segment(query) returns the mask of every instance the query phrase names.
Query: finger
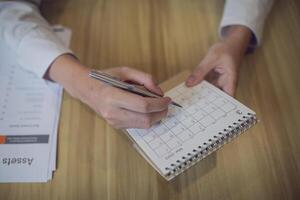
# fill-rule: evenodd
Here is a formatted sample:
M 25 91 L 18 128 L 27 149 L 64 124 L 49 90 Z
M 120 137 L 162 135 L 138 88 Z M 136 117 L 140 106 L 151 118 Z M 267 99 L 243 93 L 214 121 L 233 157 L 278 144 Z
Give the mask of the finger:
M 122 67 L 122 78 L 128 80 L 133 81 L 144 86 L 149 90 L 157 94 L 162 95 L 163 95 L 163 91 L 158 87 L 153 78 L 150 74 L 137 70 L 127 67 Z
M 134 112 L 123 109 L 121 109 L 119 113 L 119 116 L 126 116 L 126 119 L 125 117 L 121 119 L 118 125 L 119 128 L 141 128 L 146 129 L 144 128 L 149 128 L 153 125 L 158 122 L 162 119 L 166 117 L 167 113 L 167 110 L 165 110 L 158 112 L 146 114 Z
M 186 81 L 186 85 L 189 87 L 195 86 L 196 85 L 202 81 L 206 75 L 214 66 L 213 60 L 212 62 L 209 57 L 206 57 L 198 66 L 187 79 Z
M 152 98 L 146 98 L 148 97 L 144 98 L 146 97 L 143 98 L 145 102 L 140 111 L 140 112 L 145 113 L 149 113 L 162 111 L 167 109 L 171 102 L 172 101 L 170 97 Z
M 219 86 L 223 91 L 232 96 L 236 95 L 235 94 L 236 89 L 237 85 L 237 75 L 233 74 L 227 74 L 225 73 L 220 76 L 217 82 L 217 86 Z
M 109 92 L 108 92 L 106 100 L 113 105 L 118 107 L 137 112 L 144 113 L 149 113 L 161 111 L 167 109 L 168 105 L 171 103 L 171 99 L 168 97 L 153 98 L 145 97 L 140 96 L 123 90 L 117 88 L 111 87 Z
M 234 82 L 230 82 L 228 83 L 222 87 L 223 91 L 224 91 L 228 94 L 232 96 L 236 95 L 235 94 L 236 88 L 236 83 Z

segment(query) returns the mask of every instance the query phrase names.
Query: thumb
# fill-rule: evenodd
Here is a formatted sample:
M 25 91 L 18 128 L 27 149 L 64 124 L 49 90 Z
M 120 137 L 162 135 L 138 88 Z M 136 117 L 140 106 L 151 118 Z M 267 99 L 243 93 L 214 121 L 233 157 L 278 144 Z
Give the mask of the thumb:
M 189 87 L 195 86 L 196 85 L 200 83 L 205 77 L 209 71 L 211 71 L 214 66 L 213 63 L 205 62 L 205 59 L 204 61 L 200 63 L 197 67 L 187 79 L 186 81 L 186 85 Z

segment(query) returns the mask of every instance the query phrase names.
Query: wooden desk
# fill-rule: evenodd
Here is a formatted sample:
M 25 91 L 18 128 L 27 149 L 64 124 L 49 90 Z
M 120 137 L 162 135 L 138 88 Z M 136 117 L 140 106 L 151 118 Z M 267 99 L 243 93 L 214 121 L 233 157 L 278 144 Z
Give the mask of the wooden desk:
M 278 0 L 267 22 L 262 47 L 245 59 L 241 71 L 237 98 L 257 112 L 261 122 L 247 133 L 195 166 L 171 182 L 166 182 L 132 147 L 129 141 L 122 132 L 117 131 L 110 127 L 89 108 L 65 93 L 63 101 L 59 131 L 58 156 L 58 168 L 52 181 L 46 184 L 0 184 L 0 199 L 8 200 L 13 199 L 103 199 L 141 200 L 152 199 L 292 199 L 300 199 L 300 87 L 299 80 L 300 66 L 299 62 L 300 42 L 300 3 L 296 0 Z M 75 0 L 47 0 L 43 6 L 43 13 L 50 22 L 66 25 L 73 30 L 72 42 L 71 46 L 83 63 L 100 68 L 127 65 L 151 73 L 161 82 L 186 69 L 192 69 L 202 58 L 211 44 L 218 39 L 217 31 L 222 12 L 224 1 L 218 0 L 175 0 L 171 1 L 151 0 L 95 0 L 91 1 Z

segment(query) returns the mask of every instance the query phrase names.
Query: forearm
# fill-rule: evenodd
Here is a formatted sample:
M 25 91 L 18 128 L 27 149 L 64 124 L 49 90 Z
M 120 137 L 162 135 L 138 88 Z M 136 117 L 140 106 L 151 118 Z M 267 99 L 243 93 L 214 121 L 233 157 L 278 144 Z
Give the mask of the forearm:
M 46 74 L 45 73 L 45 78 L 52 80 L 62 85 L 68 93 L 70 93 L 73 97 L 80 98 L 82 95 L 80 91 L 81 91 L 81 87 L 79 83 L 82 83 L 82 79 L 86 77 L 87 77 L 89 69 L 81 64 L 76 58 L 69 54 L 65 54 L 60 56 L 50 65 L 50 66 Z

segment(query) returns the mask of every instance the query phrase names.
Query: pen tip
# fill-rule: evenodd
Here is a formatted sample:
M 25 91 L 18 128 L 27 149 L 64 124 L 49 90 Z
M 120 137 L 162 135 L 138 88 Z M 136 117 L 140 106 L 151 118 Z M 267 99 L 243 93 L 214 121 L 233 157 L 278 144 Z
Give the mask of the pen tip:
M 181 105 L 175 102 L 172 102 L 172 104 L 178 107 L 183 108 Z

